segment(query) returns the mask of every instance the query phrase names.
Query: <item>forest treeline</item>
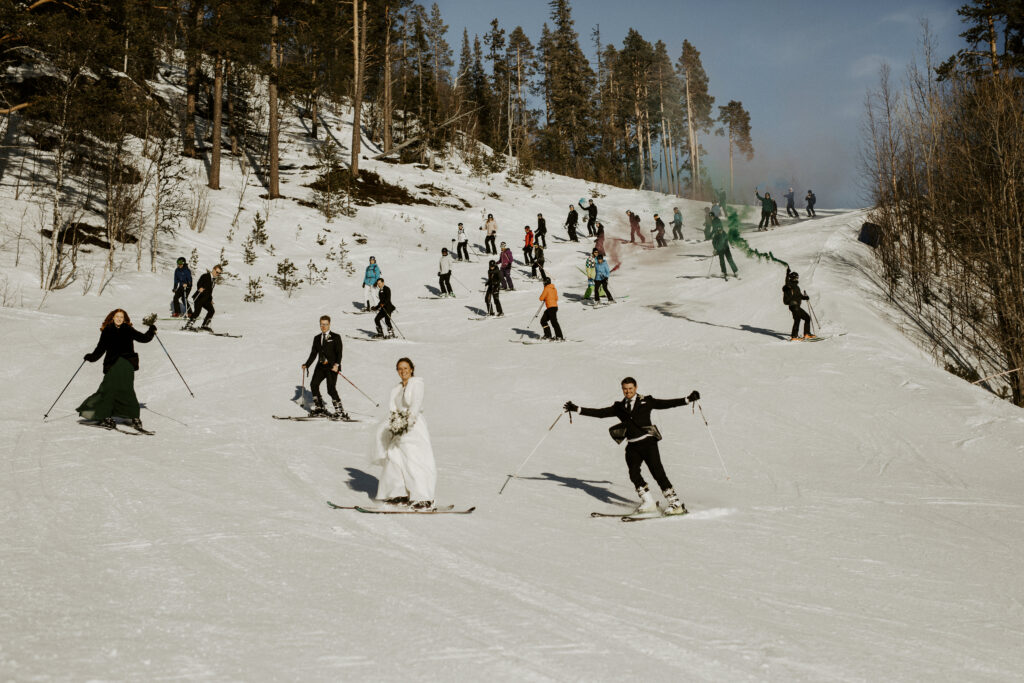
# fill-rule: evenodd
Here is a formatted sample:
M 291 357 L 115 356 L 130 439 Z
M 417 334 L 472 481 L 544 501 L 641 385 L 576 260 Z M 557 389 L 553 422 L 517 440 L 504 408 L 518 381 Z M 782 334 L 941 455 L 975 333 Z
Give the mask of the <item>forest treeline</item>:
M 295 106 L 313 138 L 321 138 L 321 107 L 348 107 L 356 119 L 346 161 L 353 176 L 358 176 L 363 132 L 387 154 L 420 161 L 458 149 L 481 172 L 507 170 L 513 179 L 526 179 L 537 168 L 588 180 L 690 196 L 710 196 L 710 187 L 701 165 L 703 137 L 715 133 L 729 137 L 730 150 L 752 158 L 749 115 L 738 100 L 716 108 L 699 52 L 688 40 L 674 46 L 646 40 L 632 29 L 619 46 L 604 41 L 596 26 L 590 36 L 597 64 L 585 57 L 568 0 L 551 0 L 549 21 L 532 40 L 520 26 L 508 30 L 495 18 L 484 36 L 452 36 L 436 3 L 428 9 L 410 0 L 173 0 L 2 0 L 0 7 L 4 66 L 18 78 L 7 78 L 0 93 L 3 113 L 21 111 L 34 122 L 54 124 L 52 129 L 32 128 L 37 138 L 68 136 L 71 144 L 86 137 L 114 145 L 125 134 L 148 139 L 177 137 L 182 155 L 209 158 L 209 188 L 218 189 L 222 149 L 238 155 L 248 150 L 265 162 L 264 181 L 269 197 L 278 197 L 278 132 L 282 106 Z M 162 69 L 185 80 L 186 97 L 174 98 L 156 86 Z
M 965 24 L 965 48 L 938 64 L 926 33 L 923 65 L 912 66 L 903 82 L 894 79 L 888 67 L 883 67 L 878 88 L 868 94 L 865 123 L 864 169 L 872 204 L 871 220 L 881 228 L 877 252 L 890 299 L 908 304 L 906 308 L 929 337 L 935 351 L 951 371 L 1024 407 L 1024 5 L 1018 0 L 974 0 L 957 10 Z

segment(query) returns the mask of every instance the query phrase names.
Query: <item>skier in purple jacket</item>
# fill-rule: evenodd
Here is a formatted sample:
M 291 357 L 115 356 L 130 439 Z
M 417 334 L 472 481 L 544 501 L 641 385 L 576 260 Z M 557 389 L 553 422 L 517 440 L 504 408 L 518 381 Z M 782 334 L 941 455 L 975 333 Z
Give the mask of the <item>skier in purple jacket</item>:
M 505 242 L 501 242 L 500 260 L 500 269 L 502 281 L 502 289 L 511 290 L 515 290 L 511 278 L 511 271 L 514 260 L 514 255 Z

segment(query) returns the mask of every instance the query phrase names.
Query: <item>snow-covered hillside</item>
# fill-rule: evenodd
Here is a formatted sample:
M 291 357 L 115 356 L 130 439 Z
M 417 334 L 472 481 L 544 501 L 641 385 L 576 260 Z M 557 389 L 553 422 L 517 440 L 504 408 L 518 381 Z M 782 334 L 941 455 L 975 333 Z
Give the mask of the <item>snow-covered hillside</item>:
M 828 341 L 812 344 L 786 341 L 791 320 L 781 301 L 784 268 L 735 255 L 742 280 L 709 279 L 709 243 L 675 242 L 660 251 L 627 244 L 626 208 L 639 211 L 648 230 L 652 212 L 683 208 L 687 238 L 697 238 L 702 204 L 602 186 L 597 198 L 616 270 L 610 287 L 621 303 L 593 310 L 578 302 L 586 281 L 578 270 L 590 245 L 565 243 L 561 226 L 568 204 L 593 194 L 594 185 L 541 173 L 531 189 L 444 172 L 367 161 L 365 166 L 409 188 L 430 182 L 469 202 L 470 208 L 376 206 L 330 224 L 291 198 L 265 203 L 253 178 L 232 243 L 226 241 L 243 177 L 232 164 L 202 234 L 179 232 L 159 274 L 122 272 L 99 298 L 74 286 L 39 303 L 32 262 L 14 270 L 11 246 L 0 254 L 4 274 L 23 306 L 0 309 L 2 365 L 0 520 L 0 678 L 15 680 L 774 680 L 1019 680 L 1024 664 L 1023 503 L 1024 413 L 936 367 L 903 333 L 903 321 L 871 285 L 869 249 L 854 239 L 863 216 L 843 211 L 746 236 L 754 247 L 786 259 L 800 274 Z M 357 424 L 273 421 L 271 414 L 297 414 L 300 371 L 321 314 L 331 314 L 335 331 L 357 336 L 373 327 L 370 317 L 356 314 L 364 265 L 375 255 L 399 307 L 395 319 L 406 339 L 381 343 L 346 339 L 343 373 L 383 406 L 400 356 L 411 357 L 427 388 L 426 407 L 439 471 L 438 502 L 478 506 L 467 516 L 372 516 L 324 505 L 369 503 L 379 471 L 369 464 L 371 436 L 382 412 L 343 381 L 338 387 Z M 234 279 L 217 288 L 214 328 L 244 335 L 239 340 L 180 332 L 176 323 L 159 322 L 161 339 L 196 395 L 192 399 L 157 342 L 142 347 L 136 388 L 152 438 L 81 427 L 73 409 L 100 382 L 100 365 L 86 364 L 45 423 L 39 419 L 97 339 L 99 323 L 110 309 L 123 306 L 134 318 L 168 309 L 174 258 L 198 250 L 203 271 L 224 247 Z M 668 398 L 699 390 L 711 433 L 689 406 L 657 414 L 665 464 L 691 515 L 636 524 L 590 517 L 590 511 L 628 510 L 636 499 L 619 448 L 606 434 L 611 421 L 563 417 L 503 495 L 497 491 L 544 436 L 566 401 L 602 407 L 620 398 L 619 380 L 636 376 L 641 393 Z M 536 335 L 539 285 L 515 268 L 516 291 L 503 295 L 504 319 L 470 321 L 483 306 L 482 214 L 494 213 L 502 240 L 517 248 L 539 211 L 549 219 L 548 271 L 561 291 L 560 324 L 573 343 L 527 346 L 508 341 Z M 456 299 L 430 300 L 440 249 L 451 244 L 459 220 L 469 228 L 475 262 L 455 265 Z M 284 195 L 308 199 L 310 152 L 295 121 L 286 131 Z M 265 277 L 282 258 L 328 266 L 329 282 L 286 296 Z M 256 211 L 264 212 L 275 253 L 244 266 L 241 246 Z M 324 256 L 344 238 L 356 273 L 348 276 Z M 266 300 L 243 303 L 246 280 L 262 274 Z M 3 210 L 9 224 L 23 212 L 4 178 Z

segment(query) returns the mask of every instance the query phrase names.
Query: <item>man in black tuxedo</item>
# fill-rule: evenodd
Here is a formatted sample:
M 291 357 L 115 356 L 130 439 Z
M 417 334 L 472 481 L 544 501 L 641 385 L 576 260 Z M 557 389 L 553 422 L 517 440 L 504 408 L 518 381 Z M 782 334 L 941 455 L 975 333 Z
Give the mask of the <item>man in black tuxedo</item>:
M 316 360 L 316 366 L 311 377 L 311 390 L 315 401 L 311 415 L 329 415 L 327 411 L 320 393 L 320 383 L 326 379 L 328 392 L 332 400 L 336 415 L 343 419 L 348 419 L 336 388 L 337 373 L 340 373 L 343 347 L 340 336 L 330 331 L 331 318 L 325 315 L 320 318 L 320 325 L 321 333 L 314 338 L 310 354 L 307 360 L 302 366 L 303 371 Z
M 388 334 L 389 338 L 394 336 L 393 326 L 391 320 L 391 314 L 396 310 L 391 301 L 391 292 L 390 287 L 386 286 L 383 279 L 377 279 L 377 285 L 379 292 L 379 298 L 378 303 L 373 309 L 378 311 L 374 321 L 377 331 L 377 337 L 383 337 L 384 335 L 381 324 L 382 319 L 387 325 L 389 330 Z
M 636 379 L 627 376 L 621 383 L 624 399 L 605 408 L 581 408 L 570 401 L 565 403 L 564 409 L 570 412 L 579 411 L 580 415 L 602 418 L 615 417 L 620 420 L 619 430 L 613 427 L 613 437 L 618 442 L 626 440 L 625 458 L 630 479 L 635 486 L 641 502 L 634 514 L 657 511 L 657 506 L 641 473 L 641 464 L 646 463 L 650 472 L 660 487 L 668 505 L 665 515 L 685 514 L 687 510 L 678 497 L 662 466 L 658 444 L 660 437 L 650 418 L 653 410 L 672 408 L 685 405 L 700 398 L 699 392 L 693 391 L 686 398 L 668 399 L 658 399 L 638 394 Z

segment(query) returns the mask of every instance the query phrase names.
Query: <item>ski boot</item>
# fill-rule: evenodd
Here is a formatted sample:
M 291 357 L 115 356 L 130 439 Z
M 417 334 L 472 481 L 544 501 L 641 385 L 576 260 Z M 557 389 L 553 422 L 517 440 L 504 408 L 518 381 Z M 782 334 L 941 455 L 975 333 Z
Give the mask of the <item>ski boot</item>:
M 384 337 L 387 339 L 391 339 L 395 338 L 395 334 L 393 329 L 389 328 L 387 335 Z
M 185 330 L 190 330 L 188 331 L 194 330 L 194 318 L 189 317 L 186 321 L 182 329 Z
M 374 334 L 372 338 L 377 339 L 382 339 L 384 338 L 384 334 L 382 330 L 378 328 L 375 335 Z
M 680 515 L 685 514 L 688 512 L 684 505 L 679 499 L 673 487 L 662 491 L 663 495 L 666 499 L 667 507 L 664 511 L 664 515 Z
M 657 504 L 649 490 L 647 485 L 637 487 L 637 492 L 640 498 L 640 503 L 632 514 L 647 514 L 655 512 L 658 510 Z
M 419 512 L 425 512 L 430 511 L 434 509 L 433 501 L 425 500 L 415 501 L 410 502 L 410 507 Z
M 344 411 L 341 400 L 339 399 L 333 401 L 333 407 L 335 412 L 334 419 L 338 419 L 346 421 L 350 419 L 349 415 Z
M 319 397 L 314 397 L 314 404 L 312 409 L 310 412 L 310 417 L 319 417 L 328 415 L 325 405 L 322 398 L 318 396 Z
M 116 424 L 112 417 L 108 417 L 99 422 L 97 425 L 106 429 L 112 429 L 110 430 L 116 429 Z
M 402 496 L 400 497 L 396 497 L 384 499 L 383 502 L 388 505 L 404 506 L 409 505 L 410 501 L 408 496 Z

